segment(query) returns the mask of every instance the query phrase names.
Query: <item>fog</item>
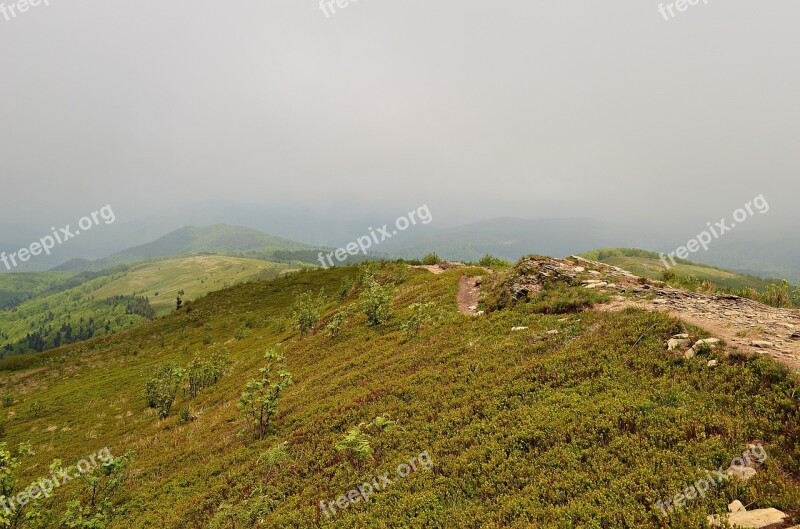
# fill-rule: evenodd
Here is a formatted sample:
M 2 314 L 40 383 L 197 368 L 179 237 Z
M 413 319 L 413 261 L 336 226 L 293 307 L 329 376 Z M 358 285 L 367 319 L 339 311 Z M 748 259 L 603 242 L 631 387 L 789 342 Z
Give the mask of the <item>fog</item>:
M 797 223 L 798 151 L 800 35 L 796 30 L 800 4 L 789 0 L 702 2 L 666 21 L 655 1 L 553 2 L 512 0 L 498 4 L 459 0 L 385 2 L 361 0 L 327 14 L 313 1 L 188 2 L 53 0 L 10 17 L 0 14 L 0 180 L 0 245 L 18 245 L 109 204 L 118 220 L 80 243 L 100 253 L 142 242 L 180 225 L 219 222 L 244 223 L 280 233 L 281 214 L 306 219 L 306 242 L 335 239 L 335 232 L 384 214 L 390 220 L 410 208 L 429 204 L 439 228 L 492 217 L 550 218 L 576 217 L 625 222 L 683 241 L 760 194 L 766 197 L 772 209 L 749 228 L 754 237 L 785 232 Z

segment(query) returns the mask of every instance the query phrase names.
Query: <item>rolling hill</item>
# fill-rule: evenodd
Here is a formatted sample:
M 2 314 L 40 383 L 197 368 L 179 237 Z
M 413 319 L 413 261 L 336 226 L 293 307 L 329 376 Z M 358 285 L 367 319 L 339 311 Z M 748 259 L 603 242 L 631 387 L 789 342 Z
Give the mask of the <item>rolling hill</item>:
M 217 291 L 172 314 L 121 333 L 22 358 L 0 360 L 0 390 L 5 396 L 4 440 L 11 448 L 26 443 L 5 483 L 15 493 L 45 474 L 54 458 L 70 464 L 106 447 L 119 463 L 92 482 L 70 481 L 49 497 L 27 504 L 26 513 L 73 523 L 96 518 L 111 528 L 466 527 L 638 527 L 703 527 L 708 514 L 723 513 L 733 497 L 749 508 L 776 507 L 786 511 L 794 523 L 800 522 L 800 453 L 798 381 L 768 356 L 729 354 L 725 343 L 691 359 L 665 349 L 664 343 L 677 332 L 704 339 L 708 333 L 661 313 L 635 309 L 613 311 L 592 309 L 604 294 L 578 286 L 549 283 L 526 299 L 508 297 L 530 282 L 520 267 L 496 278 L 480 268 L 454 269 L 435 275 L 421 269 L 389 264 L 378 267 L 351 267 L 305 272 Z M 667 516 L 656 504 L 684 490 L 707 470 L 726 465 L 756 440 L 770 456 L 751 481 L 725 481 Z M 483 278 L 488 313 L 466 317 L 456 309 L 461 275 Z M 162 419 L 147 403 L 165 372 L 175 382 L 175 400 Z M 254 435 L 250 403 L 257 388 L 266 390 L 270 419 L 263 435 Z M 178 365 L 196 374 L 203 365 L 220 375 L 194 393 Z M 293 314 L 310 323 L 312 331 L 302 335 L 287 319 Z M 374 483 L 368 502 L 348 492 Z M 367 324 L 378 313 L 379 324 Z
M 635 249 L 625 248 L 608 248 L 580 254 L 582 257 L 617 266 L 637 275 L 654 279 L 661 279 L 663 274 L 667 269 L 662 263 L 658 253 Z M 762 291 L 775 281 L 744 274 L 733 272 L 719 268 L 678 259 L 678 264 L 669 268 L 677 275 L 686 278 L 696 278 L 710 281 L 722 288 L 731 290 L 752 289 Z
M 260 260 L 218 255 L 197 255 L 167 259 L 134 266 L 120 277 L 92 292 L 92 296 L 98 299 L 103 299 L 123 295 L 146 296 L 157 315 L 163 315 L 175 309 L 177 296 L 186 301 L 194 300 L 212 291 L 219 290 L 243 282 L 262 279 L 270 279 L 294 269 L 288 265 Z
M 306 245 L 278 237 L 253 229 L 222 224 L 202 227 L 188 226 L 171 232 L 149 243 L 127 249 L 102 259 L 93 261 L 73 260 L 54 268 L 53 271 L 67 271 L 91 269 L 103 269 L 123 263 L 129 264 L 149 260 L 203 253 L 209 253 L 240 256 L 247 253 L 259 251 L 260 256 L 267 258 L 277 251 L 299 251 L 309 249 Z
M 37 284 L 50 285 L 50 290 L 44 290 L 38 295 L 8 310 L 0 311 L 0 355 L 40 351 L 99 335 L 105 335 L 135 326 L 145 321 L 175 310 L 178 296 L 188 302 L 213 291 L 246 281 L 272 278 L 296 268 L 290 264 L 220 255 L 197 255 L 180 257 L 145 263 L 129 267 L 121 265 L 106 271 L 81 273 L 73 275 L 62 273 L 29 274 L 36 278 L 42 276 Z M 44 281 L 53 277 L 58 279 L 54 286 Z M 18 274 L 9 274 L 10 279 Z

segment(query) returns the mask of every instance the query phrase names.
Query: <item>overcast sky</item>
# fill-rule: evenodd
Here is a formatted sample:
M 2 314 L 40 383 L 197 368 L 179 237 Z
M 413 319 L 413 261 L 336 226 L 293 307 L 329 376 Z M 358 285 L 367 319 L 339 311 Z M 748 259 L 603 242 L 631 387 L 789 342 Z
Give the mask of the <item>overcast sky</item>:
M 795 0 L 701 2 L 666 22 L 654 0 L 563 1 L 359 0 L 327 18 L 315 0 L 187 1 L 51 0 L 8 21 L 0 15 L 0 242 L 17 242 L 16 231 L 65 224 L 105 204 L 113 204 L 119 220 L 130 222 L 167 209 L 209 204 L 294 204 L 352 215 L 359 211 L 394 211 L 426 204 L 441 215 L 456 218 L 591 216 L 637 222 L 720 218 L 761 193 L 770 200 L 770 224 L 797 222 L 800 160 L 800 31 L 800 4 Z

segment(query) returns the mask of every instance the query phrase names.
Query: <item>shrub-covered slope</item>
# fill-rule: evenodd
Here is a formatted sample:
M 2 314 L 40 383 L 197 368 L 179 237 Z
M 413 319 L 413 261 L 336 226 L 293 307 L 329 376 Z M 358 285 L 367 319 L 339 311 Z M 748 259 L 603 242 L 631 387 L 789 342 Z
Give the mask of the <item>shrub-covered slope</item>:
M 439 274 L 387 264 L 377 272 L 378 283 L 392 291 L 392 316 L 387 323 L 368 327 L 360 303 L 368 282 L 357 280 L 363 269 L 354 267 L 301 273 L 213 293 L 170 315 L 130 330 L 32 357 L 25 368 L 4 373 L 0 391 L 8 396 L 2 420 L 9 448 L 26 441 L 34 455 L 23 455 L 17 473 L 20 485 L 47 474 L 51 460 L 75 461 L 106 446 L 115 456 L 134 451 L 128 478 L 112 498 L 116 510 L 108 525 L 121 528 L 368 527 L 702 527 L 708 513 L 723 513 L 731 500 L 738 499 L 749 508 L 776 507 L 800 520 L 800 392 L 794 378 L 769 359 L 725 355 L 723 347 L 689 360 L 666 351 L 664 342 L 675 333 L 704 334 L 664 315 L 633 310 L 548 313 L 577 310 L 596 301 L 565 286 L 547 287 L 526 302 L 472 318 L 457 313 L 456 298 L 460 276 L 486 274 L 479 268 L 456 269 Z M 166 420 L 147 405 L 144 391 L 153 369 L 171 362 L 186 368 L 196 355 L 203 360 L 223 351 L 233 360 L 225 376 L 192 399 L 181 390 Z M 283 355 L 294 384 L 285 388 L 265 438 L 256 440 L 247 432 L 237 405 L 248 381 L 259 378 L 270 348 Z M 762 442 L 769 454 L 765 467 L 748 483 L 728 482 L 665 519 L 653 503 L 681 492 L 707 472 L 727 464 L 751 442 Z M 58 527 L 72 497 L 86 501 L 85 487 L 75 481 L 30 508 L 47 511 L 45 527 Z M 303 336 L 287 322 L 293 302 L 304 292 L 313 303 L 324 288 L 322 318 Z M 388 472 L 392 485 L 327 517 L 319 507 Z M 399 478 L 397 466 L 425 452 L 433 464 Z M 322 331 L 338 311 L 345 320 L 335 338 Z M 417 335 L 409 321 L 416 314 L 421 324 Z M 706 367 L 712 357 L 720 362 L 716 368 Z

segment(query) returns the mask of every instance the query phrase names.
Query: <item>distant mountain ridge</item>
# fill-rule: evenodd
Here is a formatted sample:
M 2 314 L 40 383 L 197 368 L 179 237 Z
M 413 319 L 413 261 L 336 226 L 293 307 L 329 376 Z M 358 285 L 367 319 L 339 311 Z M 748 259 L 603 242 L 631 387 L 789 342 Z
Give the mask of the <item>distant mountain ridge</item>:
M 154 259 L 201 253 L 240 254 L 257 251 L 263 254 L 279 251 L 298 251 L 310 249 L 307 245 L 294 241 L 271 235 L 255 229 L 222 224 L 201 227 L 187 226 L 173 231 L 151 242 L 126 249 L 101 259 L 90 261 L 83 259 L 74 259 L 53 268 L 52 271 L 71 271 L 106 268 L 123 263 L 134 263 Z

